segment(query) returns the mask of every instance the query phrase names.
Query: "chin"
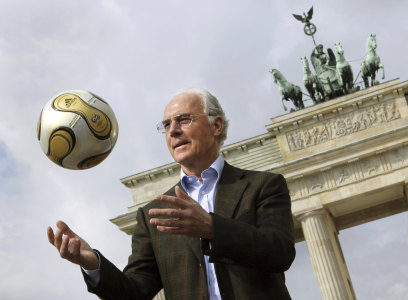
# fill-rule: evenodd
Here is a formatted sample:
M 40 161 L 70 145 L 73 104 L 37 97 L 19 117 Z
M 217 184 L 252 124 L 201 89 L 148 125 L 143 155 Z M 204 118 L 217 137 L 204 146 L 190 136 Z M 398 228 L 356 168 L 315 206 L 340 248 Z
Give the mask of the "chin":
M 174 160 L 179 163 L 182 164 L 184 163 L 182 162 L 188 162 L 191 158 L 191 156 L 189 154 L 185 153 L 178 153 L 180 154 L 174 153 L 173 156 Z

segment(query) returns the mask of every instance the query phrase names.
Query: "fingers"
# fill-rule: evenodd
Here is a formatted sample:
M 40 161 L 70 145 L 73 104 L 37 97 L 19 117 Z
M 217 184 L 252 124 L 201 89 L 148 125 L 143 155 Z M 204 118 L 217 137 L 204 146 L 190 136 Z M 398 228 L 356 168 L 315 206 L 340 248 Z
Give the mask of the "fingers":
M 63 258 L 68 258 L 68 246 L 69 238 L 67 237 L 65 237 L 62 241 L 59 248 L 58 247 L 60 255 Z
M 62 242 L 63 234 L 61 230 L 57 230 L 54 236 L 54 245 L 58 250 L 59 252 Z
M 157 200 L 161 202 L 166 203 L 172 206 L 180 209 L 184 209 L 187 207 L 188 203 L 183 199 L 177 197 L 164 195 L 160 195 L 156 197 L 156 201 Z
M 157 230 L 162 232 L 176 234 L 182 234 L 184 233 L 182 228 L 178 227 L 171 227 L 161 226 L 157 226 Z
M 64 234 L 70 236 L 76 236 L 76 235 L 69 227 L 65 222 L 61 221 L 57 221 L 57 223 L 56 224 L 58 229 Z
M 51 227 L 47 227 L 47 234 L 49 242 L 54 245 L 62 258 L 67 260 L 73 263 L 80 265 L 84 268 L 89 270 L 93 270 L 97 268 L 99 264 L 99 261 L 97 256 L 87 242 L 85 241 L 77 235 L 69 228 L 67 224 L 61 221 L 57 221 L 57 229 L 54 234 L 54 232 Z
M 174 209 L 150 209 L 149 211 L 149 215 L 151 216 L 160 217 L 164 217 L 164 219 L 155 218 L 151 218 L 149 222 L 150 222 L 151 225 L 155 225 L 158 227 L 156 228 L 163 227 L 180 227 L 182 222 L 181 220 L 182 216 L 182 210 Z
M 173 227 L 180 227 L 184 226 L 184 222 L 182 220 L 178 219 L 161 219 L 153 218 L 151 219 L 150 220 L 150 224 L 158 226 Z
M 47 228 L 47 234 L 48 240 L 53 246 L 54 244 L 54 233 L 51 227 L 49 225 Z
M 180 218 L 182 215 L 182 211 L 177 209 L 170 209 L 172 208 L 166 209 L 156 209 L 154 208 L 149 210 L 149 215 L 152 216 L 166 217 L 173 218 L 173 219 Z
M 179 186 L 175 186 L 175 192 L 176 196 L 160 195 L 156 197 L 157 200 L 170 205 L 175 208 L 153 208 L 149 210 L 148 214 L 152 217 L 149 222 L 152 225 L 156 226 L 157 230 L 162 232 L 185 235 L 195 237 L 203 237 L 208 238 L 212 237 L 212 217 L 201 207 L 199 203 L 186 194 Z
M 189 202 L 194 201 L 191 197 L 190 197 L 178 186 L 176 186 L 175 189 L 176 196 Z
M 69 240 L 74 237 L 77 237 L 73 231 L 69 228 L 67 224 L 62 221 L 58 221 L 56 224 L 58 229 L 57 229 L 55 233 L 54 232 L 50 226 L 48 226 L 47 230 L 47 234 L 48 240 L 51 244 L 55 246 L 60 253 L 61 251 L 61 247 L 66 247 L 65 243 L 68 243 Z M 64 235 L 66 236 L 64 239 Z
M 80 251 L 80 242 L 78 238 L 72 238 L 72 239 L 67 236 L 63 239 L 59 251 L 62 258 L 69 260 L 73 262 L 77 262 L 79 261 Z
M 187 208 L 190 204 L 195 203 L 195 201 L 190 197 L 178 186 L 176 186 L 175 189 L 176 197 L 172 196 L 164 195 L 160 195 L 156 197 L 156 200 L 163 202 L 178 208 L 183 209 Z

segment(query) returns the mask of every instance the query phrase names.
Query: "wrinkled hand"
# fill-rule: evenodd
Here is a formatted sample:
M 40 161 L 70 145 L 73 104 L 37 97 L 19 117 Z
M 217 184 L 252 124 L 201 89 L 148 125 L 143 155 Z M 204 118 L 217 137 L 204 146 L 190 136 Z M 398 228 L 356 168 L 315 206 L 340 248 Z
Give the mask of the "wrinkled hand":
M 85 269 L 89 270 L 93 270 L 97 269 L 99 264 L 98 257 L 88 243 L 77 235 L 69 228 L 67 224 L 62 221 L 58 221 L 56 224 L 58 229 L 57 229 L 55 235 L 51 227 L 47 227 L 47 233 L 48 239 L 51 244 L 56 247 L 62 258 L 66 259 L 71 262 L 79 265 Z
M 149 224 L 156 225 L 158 230 L 162 232 L 211 239 L 213 238 L 212 216 L 201 207 L 198 202 L 193 199 L 184 192 L 177 185 L 175 189 L 176 197 L 172 196 L 162 195 L 157 196 L 156 199 L 157 200 L 168 204 L 176 208 L 156 209 L 149 209 L 149 215 L 153 217 L 163 217 L 161 218 L 151 218 Z

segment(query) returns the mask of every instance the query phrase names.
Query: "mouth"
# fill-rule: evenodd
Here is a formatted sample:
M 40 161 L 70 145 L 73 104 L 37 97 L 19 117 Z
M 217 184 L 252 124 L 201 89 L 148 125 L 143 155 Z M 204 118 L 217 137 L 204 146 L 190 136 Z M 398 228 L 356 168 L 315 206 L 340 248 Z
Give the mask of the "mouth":
M 172 148 L 175 149 L 185 145 L 188 144 L 188 141 L 179 141 L 177 142 L 172 145 Z

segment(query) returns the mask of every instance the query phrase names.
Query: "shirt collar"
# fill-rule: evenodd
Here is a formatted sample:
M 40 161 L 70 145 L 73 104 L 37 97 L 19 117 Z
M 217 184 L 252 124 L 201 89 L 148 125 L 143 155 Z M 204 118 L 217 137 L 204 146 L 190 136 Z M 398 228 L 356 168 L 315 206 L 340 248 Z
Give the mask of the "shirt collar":
M 221 155 L 219 155 L 216 160 L 212 163 L 210 167 L 202 172 L 201 176 L 203 176 L 203 173 L 206 171 L 211 169 L 215 171 L 217 175 L 217 179 L 216 181 L 218 182 L 222 173 L 222 172 L 224 165 L 225 162 Z M 189 177 L 193 177 L 191 176 L 187 176 L 184 172 L 182 168 L 181 169 L 180 174 L 182 187 L 186 190 L 189 183 L 187 181 Z

